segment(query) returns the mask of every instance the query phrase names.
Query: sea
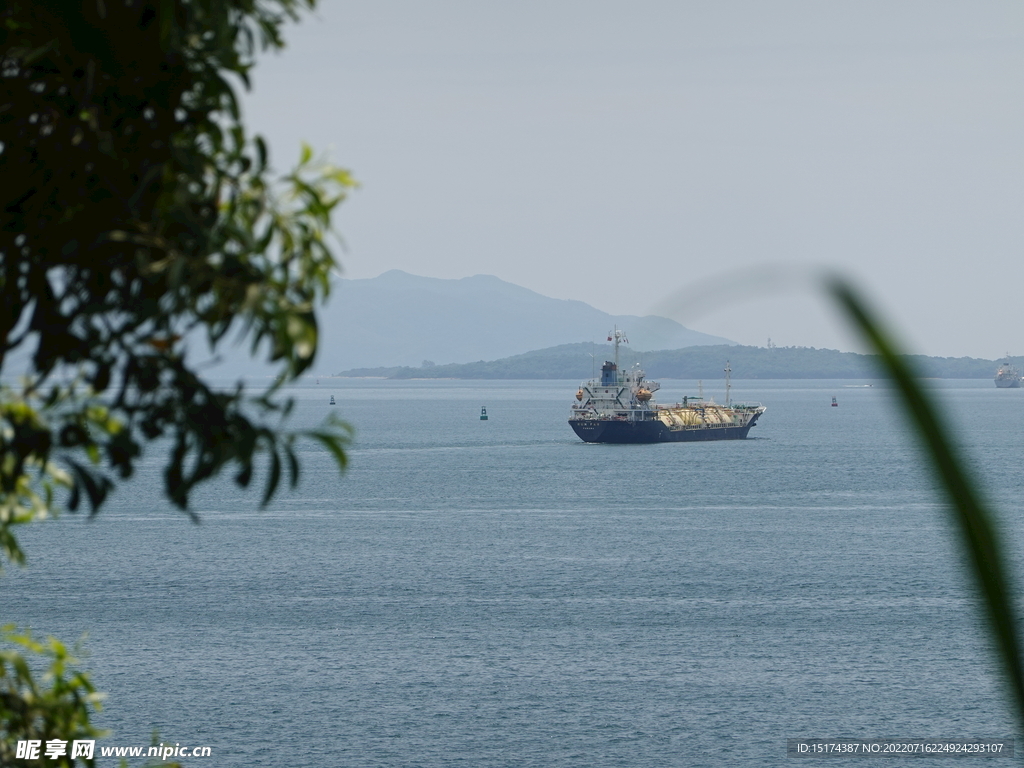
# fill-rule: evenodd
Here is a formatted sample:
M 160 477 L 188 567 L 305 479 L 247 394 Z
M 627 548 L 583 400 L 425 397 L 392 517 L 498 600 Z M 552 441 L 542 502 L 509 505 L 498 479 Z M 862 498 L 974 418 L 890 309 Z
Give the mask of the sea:
M 194 494 L 197 524 L 162 500 L 162 447 L 156 446 L 97 516 L 67 513 L 21 530 L 28 566 L 7 566 L 0 578 L 0 619 L 80 646 L 82 664 L 107 700 L 93 721 L 111 733 L 96 745 L 97 766 L 118 765 L 119 758 L 99 757 L 101 746 L 173 745 L 210 748 L 210 757 L 180 759 L 185 766 L 534 767 L 776 766 L 786 763 L 788 739 L 983 739 L 1015 737 L 1018 726 L 948 511 L 885 381 L 733 381 L 732 399 L 768 406 L 748 440 L 689 444 L 585 445 L 566 424 L 576 381 L 318 380 L 292 388 L 294 428 L 314 427 L 336 414 L 355 428 L 348 469 L 340 475 L 327 451 L 313 441 L 301 443 L 302 479 L 260 511 L 260 476 L 244 491 L 225 476 Z M 1024 584 L 1024 390 L 996 390 L 990 381 L 926 381 L 998 517 L 1011 572 Z M 698 382 L 662 381 L 661 403 L 697 394 Z M 885 764 L 948 765 L 946 758 L 894 758 Z M 723 402 L 725 389 L 703 383 L 704 395 Z

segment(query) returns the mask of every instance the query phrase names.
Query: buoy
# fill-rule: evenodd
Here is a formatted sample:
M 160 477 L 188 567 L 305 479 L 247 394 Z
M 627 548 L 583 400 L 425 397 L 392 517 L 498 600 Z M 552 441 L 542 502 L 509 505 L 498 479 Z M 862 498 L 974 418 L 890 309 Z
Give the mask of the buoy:
M 832 397 L 832 401 L 831 403 L 832 407 L 838 407 L 838 405 L 836 397 Z
M 481 410 L 480 420 L 488 420 L 487 412 L 486 411 L 486 407 L 482 407 Z
M 329 405 L 335 405 L 335 399 L 333 395 L 330 397 Z

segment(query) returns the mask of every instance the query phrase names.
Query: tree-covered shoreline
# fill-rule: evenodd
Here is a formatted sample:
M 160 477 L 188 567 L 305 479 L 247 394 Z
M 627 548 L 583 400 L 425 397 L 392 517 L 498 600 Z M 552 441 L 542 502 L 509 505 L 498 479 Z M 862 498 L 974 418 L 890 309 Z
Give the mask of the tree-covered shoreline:
M 734 377 L 742 379 L 860 379 L 881 377 L 877 355 L 872 355 L 806 347 L 758 347 L 734 345 L 717 345 L 638 353 L 632 350 L 620 350 L 620 361 L 624 366 L 640 363 L 650 378 L 696 379 L 716 379 L 721 377 L 727 360 L 730 364 Z M 553 347 L 495 360 L 458 364 L 412 366 L 352 369 L 336 375 L 349 378 L 372 377 L 395 379 L 586 379 L 592 377 L 603 361 L 612 358 L 614 353 L 610 345 L 597 345 L 584 342 Z M 922 355 L 908 355 L 907 360 L 924 378 L 975 379 L 992 378 L 1000 362 L 970 357 L 933 357 Z M 1011 364 L 1024 368 L 1024 358 L 1009 358 Z

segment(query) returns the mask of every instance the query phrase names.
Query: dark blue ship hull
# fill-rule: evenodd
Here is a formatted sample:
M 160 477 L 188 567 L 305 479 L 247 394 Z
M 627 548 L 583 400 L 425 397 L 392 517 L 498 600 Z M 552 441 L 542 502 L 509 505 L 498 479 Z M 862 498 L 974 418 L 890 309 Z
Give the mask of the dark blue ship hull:
M 757 420 L 756 415 L 750 423 L 742 427 L 729 425 L 705 425 L 697 427 L 672 430 L 659 420 L 632 421 L 613 419 L 588 419 L 570 420 L 569 424 L 580 438 L 587 442 L 628 444 L 670 442 L 690 442 L 735 439 L 744 439 Z

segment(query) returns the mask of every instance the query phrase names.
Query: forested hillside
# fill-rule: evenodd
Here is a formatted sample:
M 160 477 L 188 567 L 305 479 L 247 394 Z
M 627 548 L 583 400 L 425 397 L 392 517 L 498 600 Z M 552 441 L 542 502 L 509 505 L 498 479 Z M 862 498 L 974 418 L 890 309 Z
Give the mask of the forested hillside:
M 877 374 L 873 356 L 832 350 L 800 347 L 769 348 L 733 345 L 715 345 L 641 353 L 620 349 L 621 364 L 641 363 L 650 378 L 713 379 L 722 377 L 726 360 L 730 363 L 734 377 L 750 379 L 851 379 L 874 378 Z M 586 379 L 591 377 L 603 361 L 614 356 L 611 346 L 576 342 L 495 360 L 462 364 L 356 369 L 337 374 L 348 377 L 496 379 Z M 970 358 L 946 358 L 918 355 L 910 357 L 922 377 L 931 378 L 992 378 L 999 361 Z M 1024 358 L 1010 358 L 1012 364 L 1022 367 Z

